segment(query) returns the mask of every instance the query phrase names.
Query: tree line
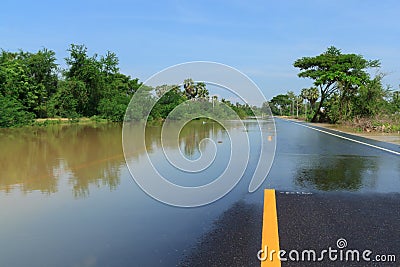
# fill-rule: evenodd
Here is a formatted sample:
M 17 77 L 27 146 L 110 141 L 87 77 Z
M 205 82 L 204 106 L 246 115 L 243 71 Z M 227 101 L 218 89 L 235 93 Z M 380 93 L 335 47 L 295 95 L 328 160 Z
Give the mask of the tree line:
M 58 66 L 54 51 L 44 48 L 35 53 L 23 51 L 13 52 L 2 50 L 0 56 L 0 127 L 8 127 L 32 124 L 35 118 L 64 118 L 77 119 L 84 117 L 104 118 L 110 121 L 118 122 L 123 120 L 126 109 L 132 96 L 143 84 L 136 78 L 132 78 L 120 72 L 119 65 L 119 60 L 115 53 L 109 51 L 104 55 L 89 55 L 86 46 L 72 44 L 67 50 L 69 54 L 65 61 L 67 67 L 63 70 Z M 187 100 L 194 99 L 208 99 L 220 103 L 215 97 L 210 97 L 205 83 L 196 83 L 188 77 L 181 86 L 173 85 L 163 85 L 156 88 L 149 88 L 148 93 L 149 98 L 158 97 L 152 95 L 150 91 L 154 90 L 160 97 L 164 91 L 173 88 L 158 101 L 151 113 L 149 119 L 154 120 L 164 119 L 176 106 Z M 251 107 L 245 104 L 238 103 L 234 104 L 222 99 L 225 103 L 231 107 L 242 117 L 254 115 Z
M 340 121 L 347 121 L 359 118 L 374 118 L 378 116 L 395 116 L 399 114 L 400 110 L 400 91 L 392 90 L 390 86 L 384 86 L 382 82 L 384 75 L 378 71 L 381 65 L 380 60 L 367 60 L 362 55 L 352 54 L 343 54 L 338 48 L 331 46 L 323 53 L 314 57 L 303 57 L 295 61 L 293 65 L 300 70 L 298 76 L 302 78 L 308 78 L 314 80 L 314 85 L 309 88 L 303 88 L 298 96 L 290 90 L 285 94 L 281 94 L 272 98 L 269 103 L 272 112 L 276 115 L 306 116 L 308 121 L 317 122 L 325 122 L 336 123 Z M 377 70 L 375 75 L 369 74 L 373 69 Z
M 55 52 L 44 48 L 35 53 L 21 51 L 15 52 L 1 51 L 0 60 L 0 127 L 6 127 L 30 124 L 36 118 L 52 118 L 57 117 L 78 118 L 82 116 L 89 117 L 97 115 L 116 120 L 129 102 L 131 96 L 140 86 L 138 79 L 134 79 L 119 72 L 118 59 L 114 53 L 108 52 L 103 56 L 94 55 L 89 57 L 86 46 L 73 44 L 68 48 L 69 55 L 65 60 L 67 68 L 61 70 L 56 62 Z
M 186 78 L 182 84 L 169 85 L 167 84 L 156 86 L 155 88 L 145 85 L 142 86 L 140 90 L 136 92 L 135 96 L 127 109 L 125 119 L 127 121 L 141 121 L 146 119 L 149 121 L 163 121 L 167 118 L 174 120 L 190 120 L 196 118 L 211 118 L 220 120 L 244 118 L 257 115 L 261 115 L 261 112 L 265 112 L 260 107 L 247 105 L 247 103 L 243 104 L 236 102 L 235 104 L 228 100 L 223 98 L 219 100 L 216 95 L 211 96 L 204 82 L 195 82 L 190 78 Z

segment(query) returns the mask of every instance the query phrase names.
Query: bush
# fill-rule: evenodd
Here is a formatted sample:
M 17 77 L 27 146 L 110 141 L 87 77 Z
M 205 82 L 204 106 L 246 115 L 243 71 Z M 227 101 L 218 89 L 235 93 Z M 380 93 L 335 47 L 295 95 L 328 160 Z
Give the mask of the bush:
M 20 102 L 10 97 L 5 97 L 0 95 L 0 127 L 9 127 L 27 125 L 32 124 L 35 117 L 34 113 L 27 112 L 23 106 Z
M 123 121 L 125 113 L 129 103 L 129 99 L 127 96 L 119 95 L 114 95 L 113 97 L 109 98 L 105 98 L 101 99 L 99 103 L 98 110 L 99 114 L 104 118 L 113 122 L 119 122 Z
M 48 112 L 48 116 L 53 117 L 61 117 L 68 118 L 74 120 L 80 117 L 87 101 L 85 97 L 85 86 L 82 82 L 78 81 L 60 81 L 58 84 L 58 90 L 51 98 L 49 102 Z

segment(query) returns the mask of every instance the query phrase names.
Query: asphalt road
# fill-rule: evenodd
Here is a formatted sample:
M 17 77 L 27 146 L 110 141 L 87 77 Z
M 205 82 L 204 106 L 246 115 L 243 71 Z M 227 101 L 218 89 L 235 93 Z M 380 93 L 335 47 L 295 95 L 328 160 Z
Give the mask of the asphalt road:
M 376 194 L 360 195 L 352 193 L 333 193 L 305 195 L 297 194 L 288 194 L 284 192 L 277 192 L 277 201 L 280 247 L 288 252 L 292 250 L 302 251 L 312 249 L 316 251 L 317 259 L 323 250 L 333 249 L 339 252 L 342 245 L 338 246 L 337 241 L 345 239 L 347 244 L 341 251 L 354 250 L 360 251 L 359 261 L 349 255 L 346 262 L 346 257 L 336 259 L 333 253 L 331 260 L 327 254 L 319 261 L 302 261 L 293 254 L 292 260 L 286 255 L 287 261 L 281 266 L 400 266 L 400 194 Z M 396 255 L 397 263 L 392 261 L 386 262 L 378 262 L 380 255 Z M 361 253 L 366 250 L 372 251 L 371 255 L 363 259 Z
M 276 202 L 280 249 L 287 251 L 286 257 L 287 261 L 282 262 L 282 266 L 400 266 L 400 165 L 400 146 L 366 139 L 317 127 L 310 128 L 304 125 L 277 119 L 277 148 L 275 161 L 264 187 L 276 189 Z M 201 238 L 195 248 L 180 265 L 185 266 L 261 266 L 256 254 L 261 248 L 263 202 L 262 189 L 260 191 L 240 201 L 225 212 L 214 224 L 212 230 Z M 291 259 L 287 253 L 294 250 L 301 252 L 305 250 L 315 250 L 318 259 L 322 251 L 330 248 L 344 254 L 333 261 L 327 254 L 319 261 L 297 259 L 294 252 Z M 348 250 L 357 250 L 360 256 L 358 261 L 351 254 L 345 255 Z M 372 251 L 363 258 L 362 253 L 366 250 Z M 377 262 L 384 259 L 389 262 Z

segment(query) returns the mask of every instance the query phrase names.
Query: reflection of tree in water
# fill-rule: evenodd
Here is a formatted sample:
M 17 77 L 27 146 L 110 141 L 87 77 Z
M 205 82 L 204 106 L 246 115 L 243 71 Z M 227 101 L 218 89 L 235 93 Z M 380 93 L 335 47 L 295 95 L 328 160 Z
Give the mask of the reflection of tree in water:
M 310 160 L 309 168 L 302 167 L 297 170 L 296 177 L 296 184 L 305 188 L 326 191 L 342 190 L 355 191 L 359 189 L 365 185 L 366 173 L 368 171 L 372 171 L 372 174 L 376 176 L 377 168 L 375 161 L 364 157 L 346 156 L 335 156 L 330 158 L 323 157 L 319 157 L 314 160 Z M 376 179 L 372 179 L 373 182 Z
M 0 151 L 0 190 L 10 192 L 16 187 L 21 188 L 21 191 L 26 193 L 34 190 L 38 190 L 48 194 L 56 192 L 58 183 L 57 178 L 52 173 L 57 173 L 60 168 L 57 157 L 53 157 L 57 150 L 51 144 L 53 140 L 51 139 L 53 128 L 44 128 L 39 130 L 22 128 L 20 129 L 2 129 L 0 137 L 0 141 L 2 148 Z
M 89 185 L 106 186 L 113 190 L 119 183 L 119 170 L 124 161 L 122 153 L 121 140 L 121 126 L 108 124 L 97 127 L 93 126 L 77 125 L 51 126 L 43 128 L 36 128 L 14 129 L 2 132 L 0 139 L 3 148 L 0 152 L 0 190 L 8 192 L 17 187 L 23 192 L 39 191 L 48 194 L 57 192 L 59 180 L 66 174 L 71 174 L 69 183 L 73 185 L 73 194 L 77 197 L 89 195 Z
M 187 157 L 192 157 L 199 152 L 199 144 L 203 139 L 208 138 L 215 139 L 218 135 L 223 129 L 219 123 L 209 120 L 203 122 L 203 120 L 193 120 L 187 124 L 183 127 L 180 133 L 179 140 L 180 146 L 184 148 L 183 152 Z
M 122 130 L 120 124 L 102 124 L 100 125 L 54 125 L 46 127 L 34 128 L 4 129 L 0 131 L 0 143 L 2 147 L 0 151 L 0 191 L 9 192 L 19 188 L 22 192 L 27 193 L 34 191 L 39 191 L 46 194 L 51 194 L 59 191 L 59 183 L 67 179 L 75 197 L 88 197 L 90 186 L 102 187 L 107 186 L 111 190 L 115 189 L 120 183 L 120 170 L 125 166 L 125 162 L 122 149 Z M 222 129 L 219 124 L 210 122 L 203 124 L 200 119 L 189 123 L 182 130 L 179 139 L 183 146 L 186 155 L 193 155 L 202 139 L 220 134 Z M 146 151 L 143 147 L 142 125 L 138 123 L 132 126 L 133 137 L 130 141 L 132 155 L 128 155 L 128 159 L 136 159 L 145 152 L 157 151 L 161 146 L 161 126 L 147 126 L 145 135 Z M 176 149 L 175 142 L 167 142 L 162 145 Z
M 73 185 L 73 192 L 76 197 L 83 197 L 89 195 L 89 186 L 94 185 L 98 187 L 103 186 L 108 186 L 110 190 L 116 189 L 120 182 L 120 170 L 124 163 L 122 151 L 121 127 L 116 125 L 105 125 L 99 128 L 94 128 L 89 126 L 84 127 L 69 139 L 70 143 L 69 148 L 65 148 L 63 156 L 68 164 L 68 167 L 72 175 L 68 182 Z
M 72 184 L 73 192 L 75 197 L 87 197 L 89 194 L 89 186 L 94 185 L 98 187 L 108 186 L 110 190 L 116 189 L 120 182 L 120 166 L 113 166 L 113 164 L 106 164 L 110 165 L 103 168 L 94 167 L 95 170 L 91 173 L 97 173 L 100 175 L 96 177 L 92 176 L 86 176 L 86 174 L 90 174 L 92 170 L 88 170 L 84 172 L 74 171 L 74 174 L 69 182 Z M 89 177 L 85 179 L 84 177 Z M 103 173 L 99 172 L 103 171 Z

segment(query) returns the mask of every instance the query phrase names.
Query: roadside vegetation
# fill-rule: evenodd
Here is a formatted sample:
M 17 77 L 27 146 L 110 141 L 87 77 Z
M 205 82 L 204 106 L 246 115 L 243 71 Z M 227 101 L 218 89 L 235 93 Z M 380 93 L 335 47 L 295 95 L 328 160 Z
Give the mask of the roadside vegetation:
M 261 107 L 251 107 L 246 104 L 237 103 L 211 96 L 205 84 L 188 78 L 179 85 L 161 85 L 154 88 L 148 87 L 144 91 L 146 100 L 156 103 L 152 110 L 148 119 L 160 123 L 179 105 L 188 100 L 198 103 L 191 108 L 215 112 L 220 112 L 221 117 L 229 117 L 222 106 L 229 106 L 241 118 L 268 113 L 269 107 L 274 115 L 289 116 L 313 122 L 325 122 L 350 126 L 362 131 L 400 132 L 400 91 L 382 84 L 383 75 L 379 70 L 380 66 L 379 60 L 367 60 L 362 55 L 352 54 L 344 54 L 336 47 L 329 47 L 324 53 L 313 57 L 303 57 L 295 61 L 293 65 L 299 69 L 299 77 L 313 80 L 313 87 L 303 88 L 297 96 L 293 91 L 275 96 Z M 35 124 L 42 125 L 69 122 L 102 122 L 107 121 L 118 122 L 122 121 L 131 98 L 143 84 L 139 80 L 121 73 L 119 69 L 119 60 L 115 53 L 109 51 L 104 55 L 88 55 L 86 46 L 73 44 L 68 48 L 69 56 L 65 58 L 66 68 L 62 70 L 57 63 L 55 52 L 44 48 L 34 53 L 24 51 L 10 52 L 2 50 L 0 56 L 0 127 L 11 127 Z M 134 105 L 132 114 L 140 114 L 140 104 Z M 177 112 L 172 118 L 183 118 L 186 114 Z
M 379 70 L 380 64 L 379 60 L 367 60 L 362 55 L 350 54 L 343 54 L 338 48 L 330 47 L 323 53 L 314 57 L 304 57 L 295 61 L 293 65 L 300 70 L 298 77 L 313 79 L 314 85 L 310 88 L 303 88 L 298 96 L 292 91 L 273 97 L 269 102 L 271 110 L 274 115 L 289 116 L 306 120 L 312 122 L 325 122 L 350 126 L 360 131 L 400 132 L 400 90 L 393 90 L 391 86 L 385 86 L 381 83 L 384 76 Z
M 66 119 L 70 122 L 85 121 L 92 121 L 97 122 L 106 121 L 121 122 L 131 98 L 142 84 L 139 80 L 121 73 L 119 69 L 119 60 L 116 54 L 108 51 L 105 55 L 88 55 L 86 46 L 73 44 L 68 48 L 69 56 L 65 58 L 66 68 L 62 70 L 57 64 L 55 52 L 44 48 L 34 53 L 24 51 L 10 52 L 2 50 L 0 56 L 0 127 L 12 127 L 35 124 L 42 125 L 61 123 Z M 149 120 L 162 121 L 178 105 L 189 99 L 196 101 L 206 101 L 212 104 L 214 108 L 223 102 L 230 107 L 242 118 L 249 116 L 254 116 L 254 111 L 260 112 L 260 108 L 238 103 L 234 104 L 224 99 L 218 100 L 215 96 L 210 97 L 205 83 L 196 83 L 188 77 L 181 85 L 165 85 L 149 89 L 146 97 L 159 100 L 150 115 Z M 161 99 L 157 99 L 165 91 L 171 89 Z

